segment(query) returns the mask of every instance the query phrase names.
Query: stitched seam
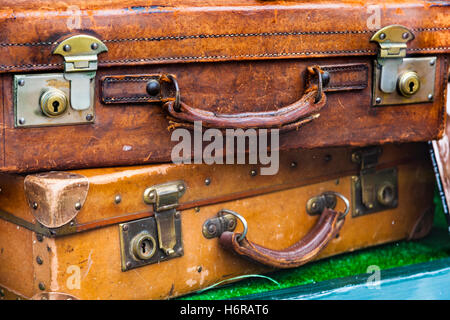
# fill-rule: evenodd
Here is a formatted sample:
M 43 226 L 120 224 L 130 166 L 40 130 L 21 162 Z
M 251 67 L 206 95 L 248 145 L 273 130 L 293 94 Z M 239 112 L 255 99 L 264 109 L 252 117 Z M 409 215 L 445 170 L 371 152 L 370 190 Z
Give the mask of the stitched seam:
M 335 71 L 367 71 L 368 69 L 369 68 L 365 65 L 360 65 L 362 66 L 352 66 L 344 67 L 346 66 L 338 67 L 322 67 L 324 70 L 332 72 Z
M 108 77 L 103 80 L 105 82 L 143 82 L 156 78 L 150 77 L 144 77 L 125 79 L 118 79 L 116 78 Z
M 146 100 L 150 99 L 150 96 L 137 96 L 135 97 L 104 97 L 103 100 L 106 101 L 133 101 L 142 100 Z
M 286 36 L 307 35 L 318 36 L 316 35 L 349 34 L 360 34 L 373 33 L 373 30 L 345 30 L 343 31 L 304 31 L 282 32 L 245 33 L 227 34 L 201 34 L 193 35 L 171 36 L 151 37 L 131 38 L 109 39 L 102 40 L 106 43 L 138 41 L 158 41 L 177 40 L 197 39 L 220 38 L 259 37 L 260 36 L 264 37 L 273 36 Z M 60 44 L 59 42 L 43 41 L 41 42 L 13 43 L 0 43 L 0 47 L 14 47 L 31 46 L 29 47 L 38 46 L 47 46 Z M 418 28 L 410 30 L 413 32 L 425 32 L 446 31 L 450 30 L 450 27 L 433 27 L 429 28 Z
M 362 82 L 354 83 L 347 83 L 339 85 L 327 86 L 323 88 L 325 89 L 333 89 L 350 88 L 365 88 L 368 86 L 364 83 L 366 82 L 360 81 Z
M 139 59 L 133 59 L 111 60 L 100 61 L 100 63 L 114 63 L 137 62 L 162 61 L 177 61 L 199 59 L 208 59 L 212 60 L 216 59 L 239 58 L 269 57 L 292 56 L 299 56 L 303 55 L 305 56 L 319 54 L 329 54 L 352 53 L 376 53 L 376 50 L 344 50 L 342 51 L 328 51 L 306 52 L 280 53 L 249 54 L 243 55 L 239 55 L 229 56 L 225 55 L 219 56 L 196 56 L 174 57 L 145 58 Z M 0 69 L 11 69 L 21 67 L 31 68 L 36 67 L 63 66 L 63 64 L 27 64 L 23 65 L 16 65 L 12 66 L 4 65 L 0 65 Z M 407 51 L 427 51 L 443 49 L 446 50 L 450 50 L 450 47 L 435 47 L 431 48 L 411 48 Z

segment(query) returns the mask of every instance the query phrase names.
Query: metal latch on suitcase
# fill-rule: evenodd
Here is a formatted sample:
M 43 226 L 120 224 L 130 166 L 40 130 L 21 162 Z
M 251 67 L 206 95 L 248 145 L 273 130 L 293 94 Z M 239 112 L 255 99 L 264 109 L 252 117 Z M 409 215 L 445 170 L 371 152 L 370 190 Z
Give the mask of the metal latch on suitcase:
M 351 188 L 352 194 L 352 216 L 354 217 L 377 212 L 397 207 L 398 203 L 398 181 L 396 168 L 389 168 L 381 170 L 375 170 L 378 163 L 378 158 L 382 151 L 381 147 L 372 147 L 359 150 L 352 154 L 352 161 L 356 163 L 360 164 L 360 172 L 359 176 L 352 176 L 352 184 Z
M 434 90 L 436 62 L 436 57 L 406 58 L 407 42 L 414 40 L 415 37 L 411 31 L 404 27 L 399 25 L 391 25 L 381 29 L 374 34 L 371 40 L 379 45 L 378 58 L 375 60 L 372 103 L 374 106 L 407 104 L 429 102 L 434 100 Z
M 154 216 L 130 222 L 120 224 L 120 234 L 122 267 L 122 271 L 126 271 L 138 267 L 163 261 L 182 256 L 183 254 L 183 246 L 181 236 L 181 215 L 176 209 L 178 206 L 178 200 L 185 192 L 186 187 L 183 181 L 176 181 L 158 185 L 147 188 L 144 192 L 143 201 L 154 206 Z
M 63 56 L 64 60 L 64 73 L 26 74 L 14 76 L 14 97 L 15 127 L 32 127 L 91 123 L 95 121 L 94 104 L 94 80 L 98 64 L 97 55 L 108 50 L 98 38 L 86 35 L 77 35 L 61 41 L 52 53 Z

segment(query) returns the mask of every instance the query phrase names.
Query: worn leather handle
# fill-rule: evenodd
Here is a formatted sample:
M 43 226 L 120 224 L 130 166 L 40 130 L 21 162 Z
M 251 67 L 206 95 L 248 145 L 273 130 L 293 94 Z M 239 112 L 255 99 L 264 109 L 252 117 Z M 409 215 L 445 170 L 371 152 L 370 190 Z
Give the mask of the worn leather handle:
M 250 259 L 275 268 L 291 268 L 300 266 L 314 259 L 337 234 L 344 224 L 345 219 L 343 214 L 326 207 L 322 212 L 315 226 L 310 230 L 306 236 L 293 245 L 283 250 L 274 250 L 263 247 L 248 240 L 246 238 L 240 239 L 241 234 L 227 231 L 221 234 L 219 242 L 222 246 L 238 254 L 246 257 Z
M 321 69 L 318 66 L 308 67 L 308 86 L 302 97 L 294 103 L 274 111 L 262 112 L 250 112 L 234 114 L 220 114 L 192 107 L 177 99 L 166 102 L 163 107 L 170 116 L 181 126 L 186 126 L 186 124 L 191 124 L 195 121 L 201 121 L 203 126 L 213 128 L 221 129 L 232 128 L 236 129 L 261 128 L 271 129 L 278 128 L 288 128 L 297 127 L 318 117 L 318 113 L 326 104 L 326 97 L 322 87 Z M 311 81 L 316 76 L 316 85 Z

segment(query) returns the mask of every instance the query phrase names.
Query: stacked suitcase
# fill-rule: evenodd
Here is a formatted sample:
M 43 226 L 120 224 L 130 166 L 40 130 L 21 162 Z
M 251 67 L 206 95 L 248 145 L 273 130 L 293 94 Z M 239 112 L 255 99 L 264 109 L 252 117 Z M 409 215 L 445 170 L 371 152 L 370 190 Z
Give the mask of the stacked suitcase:
M 367 7 L 359 2 L 344 3 L 322 2 L 312 7 L 305 1 L 274 3 L 249 0 L 208 2 L 176 1 L 161 7 L 138 1 L 132 3 L 92 1 L 89 5 L 74 0 L 69 10 L 57 3 L 44 7 L 31 1 L 17 4 L 8 0 L 0 12 L 0 95 L 2 99 L 0 156 L 0 283 L 2 298 L 47 299 L 166 299 L 183 295 L 241 275 L 266 273 L 281 268 L 295 268 L 315 260 L 392 241 L 422 238 L 432 228 L 434 179 L 426 141 L 439 139 L 444 134 L 450 22 L 445 17 L 450 7 L 437 3 L 384 1 Z M 31 32 L 17 34 L 18 25 Z

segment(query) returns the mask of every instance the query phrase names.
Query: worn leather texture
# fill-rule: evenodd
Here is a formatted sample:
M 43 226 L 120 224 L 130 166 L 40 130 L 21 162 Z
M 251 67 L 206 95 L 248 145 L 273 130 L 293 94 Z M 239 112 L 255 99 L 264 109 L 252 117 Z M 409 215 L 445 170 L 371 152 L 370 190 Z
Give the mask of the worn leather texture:
M 223 280 L 246 274 L 260 274 L 275 270 L 223 248 L 218 238 L 206 239 L 202 233 L 203 224 L 209 219 L 216 217 L 221 210 L 228 209 L 239 213 L 246 219 L 248 226 L 247 240 L 271 250 L 281 251 L 294 245 L 312 233 L 319 220 L 319 216 L 306 213 L 306 204 L 309 199 L 326 191 L 336 191 L 351 200 L 351 177 L 358 174 L 358 165 L 351 161 L 352 148 L 332 148 L 286 152 L 281 155 L 279 174 L 273 176 L 251 175 L 252 165 L 183 165 L 165 164 L 70 171 L 89 179 L 89 191 L 85 202 L 75 218 L 70 235 L 38 238 L 29 227 L 0 218 L 0 247 L 4 249 L 0 257 L 0 285 L 29 299 L 42 291 L 39 286 L 44 286 L 46 292 L 59 292 L 81 299 L 166 299 L 193 292 Z M 434 175 L 428 159 L 426 144 L 384 145 L 376 170 L 397 167 L 399 203 L 396 208 L 356 217 L 349 212 L 339 231 L 313 259 L 315 260 L 384 243 L 426 235 L 427 228 L 417 228 L 434 213 L 429 209 L 433 198 Z M 142 200 L 144 191 L 148 186 L 182 179 L 186 185 L 186 193 L 179 199 L 184 255 L 178 258 L 122 272 L 118 224 L 153 216 L 153 207 Z M 34 209 L 28 203 L 24 187 L 24 176 L 17 174 L 0 174 L 0 181 L 0 210 L 28 222 L 36 224 Z M 345 206 L 339 199 L 335 211 L 344 212 Z M 238 222 L 235 233 L 243 233 L 242 224 Z M 75 271 L 79 270 L 80 280 L 78 288 Z M 42 264 L 36 263 L 38 255 L 43 260 Z M 121 201 L 114 200 L 119 194 Z
M 145 79 L 146 75 L 174 74 L 178 80 L 182 103 L 206 112 L 227 115 L 266 112 L 274 112 L 293 103 L 306 93 L 306 69 L 314 64 L 328 68 L 331 75 L 329 87 L 324 89 L 328 103 L 312 118 L 299 119 L 280 135 L 280 149 L 344 146 L 361 146 L 380 143 L 436 140 L 442 135 L 446 118 L 444 110 L 445 80 L 448 76 L 447 58 L 450 26 L 447 18 L 449 7 L 442 2 L 394 0 L 375 2 L 369 6 L 360 1 L 331 2 L 230 0 L 213 2 L 183 0 L 166 2 L 152 1 L 109 1 L 107 5 L 97 0 L 88 2 L 75 0 L 65 3 L 23 1 L 17 2 L 7 0 L 0 9 L 0 82 L 0 95 L 2 99 L 0 153 L 0 172 L 29 172 L 165 162 L 171 162 L 171 152 L 176 142 L 171 140 L 171 131 L 179 124 L 162 107 L 144 92 L 144 81 L 109 81 L 120 79 Z M 104 42 L 109 51 L 99 55 L 99 68 L 95 80 L 95 120 L 92 124 L 33 128 L 15 128 L 13 75 L 35 72 L 63 72 L 63 58 L 51 52 L 62 40 L 76 34 L 92 34 Z M 411 105 L 371 107 L 373 64 L 378 46 L 369 40 L 379 28 L 391 24 L 402 24 L 414 33 L 415 39 L 408 43 L 407 55 L 437 56 L 436 68 L 435 97 L 433 101 Z M 19 27 L 34 32 L 17 32 Z M 378 15 L 380 24 L 371 24 Z

